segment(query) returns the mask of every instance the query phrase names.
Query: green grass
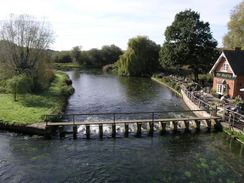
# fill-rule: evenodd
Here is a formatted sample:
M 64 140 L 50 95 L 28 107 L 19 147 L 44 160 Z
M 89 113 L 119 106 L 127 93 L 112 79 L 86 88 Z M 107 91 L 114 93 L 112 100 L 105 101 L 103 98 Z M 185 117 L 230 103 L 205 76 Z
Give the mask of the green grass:
M 244 142 L 244 135 L 241 134 L 235 131 L 233 131 L 228 128 L 224 128 L 224 131 L 229 133 L 232 137 L 238 138 L 240 141 Z
M 12 94 L 0 94 L 0 121 L 5 123 L 19 125 L 24 125 L 31 124 L 43 121 L 43 115 L 50 114 L 56 114 L 61 113 L 64 108 L 66 104 L 67 98 L 73 92 L 72 88 L 68 87 L 65 82 L 68 78 L 67 74 L 57 72 L 55 75 L 56 76 L 50 87 L 48 91 L 36 94 L 27 94 L 23 96 L 18 95 L 18 100 L 15 102 Z
M 74 62 L 70 63 L 51 63 L 51 67 L 54 68 L 58 69 L 61 68 L 61 69 L 64 68 L 64 69 L 67 68 L 81 68 L 82 66 L 77 63 L 72 63 Z

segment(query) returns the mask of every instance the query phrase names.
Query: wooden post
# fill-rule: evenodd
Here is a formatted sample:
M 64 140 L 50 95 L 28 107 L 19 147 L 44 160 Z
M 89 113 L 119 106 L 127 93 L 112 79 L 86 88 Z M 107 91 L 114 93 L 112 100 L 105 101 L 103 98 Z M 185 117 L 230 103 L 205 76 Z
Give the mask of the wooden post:
M 199 130 L 200 130 L 201 121 L 199 120 L 195 120 L 196 125 L 196 129 Z
M 77 137 L 77 129 L 78 131 L 77 125 L 73 125 L 73 139 L 75 139 L 76 141 Z
M 153 122 L 149 122 L 149 135 L 152 136 L 153 136 L 153 130 L 154 126 Z
M 209 129 L 211 129 L 211 120 L 206 120 L 208 128 Z
M 222 120 L 225 121 L 225 117 L 226 109 L 224 105 L 223 110 Z
M 172 122 L 174 126 L 174 131 L 177 131 L 177 127 L 178 123 L 177 121 L 172 121 Z
M 161 122 L 160 121 L 162 130 L 160 131 L 165 132 L 166 130 L 166 122 Z
M 90 139 L 90 125 L 86 125 L 86 138 L 89 139 Z
M 141 136 L 141 128 L 142 124 L 141 123 L 137 123 L 137 136 Z
M 116 124 L 114 122 L 112 125 L 112 137 L 115 138 L 116 136 Z
M 99 124 L 99 134 L 100 138 L 103 138 L 103 124 Z
M 125 129 L 124 136 L 127 137 L 128 137 L 129 131 L 129 124 L 128 123 L 124 123 L 125 127 Z
M 60 138 L 64 138 L 65 137 L 64 126 L 59 126 L 59 134 Z
M 188 132 L 189 128 L 189 121 L 184 121 L 186 131 L 187 130 Z

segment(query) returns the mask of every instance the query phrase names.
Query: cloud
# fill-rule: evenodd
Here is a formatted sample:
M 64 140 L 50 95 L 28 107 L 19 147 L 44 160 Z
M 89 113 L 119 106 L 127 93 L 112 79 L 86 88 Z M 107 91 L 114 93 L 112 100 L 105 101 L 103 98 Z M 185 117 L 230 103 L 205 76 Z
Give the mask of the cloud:
M 0 19 L 2 19 L 11 13 L 20 14 L 25 13 L 40 17 L 45 17 L 50 21 L 57 36 L 53 49 L 63 50 L 64 49 L 70 49 L 74 46 L 78 45 L 82 45 L 84 49 L 89 49 L 93 47 L 99 48 L 104 45 L 110 44 L 114 44 L 124 49 L 126 49 L 128 39 L 140 35 L 146 35 L 158 44 L 162 44 L 164 40 L 164 32 L 167 26 L 171 25 L 176 14 L 187 9 L 191 9 L 200 13 L 201 19 L 206 22 L 209 22 L 214 36 L 221 43 L 222 36 L 227 30 L 226 26 L 229 20 L 230 15 L 230 11 L 233 7 L 241 2 L 241 0 L 206 0 L 202 1 L 196 0 L 113 0 L 54 0 L 25 0 L 19 1 L 13 0 L 9 0 L 0 7 Z

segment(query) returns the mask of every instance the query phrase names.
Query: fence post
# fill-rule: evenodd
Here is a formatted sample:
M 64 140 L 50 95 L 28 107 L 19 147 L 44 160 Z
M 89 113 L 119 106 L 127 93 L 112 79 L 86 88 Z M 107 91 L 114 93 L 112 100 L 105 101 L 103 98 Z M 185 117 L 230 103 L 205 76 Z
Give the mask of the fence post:
M 226 109 L 224 106 L 223 111 L 222 120 L 225 121 L 225 117 Z

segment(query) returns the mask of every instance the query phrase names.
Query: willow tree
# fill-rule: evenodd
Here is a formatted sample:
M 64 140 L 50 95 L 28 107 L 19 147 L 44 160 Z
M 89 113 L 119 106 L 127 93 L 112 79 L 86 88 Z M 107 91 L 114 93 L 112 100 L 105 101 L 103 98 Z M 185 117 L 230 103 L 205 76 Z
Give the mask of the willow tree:
M 217 42 L 212 36 L 208 22 L 204 22 L 200 20 L 200 14 L 194 11 L 190 10 L 186 10 L 176 14 L 175 19 L 171 25 L 166 28 L 165 35 L 166 39 L 161 49 L 160 54 L 160 62 L 163 67 L 166 68 L 171 66 L 176 67 L 189 66 L 193 73 L 196 81 L 198 79 L 198 74 L 208 72 L 212 65 L 216 60 L 218 55 L 218 51 L 216 50 Z
M 228 33 L 224 36 L 223 41 L 223 45 L 225 48 L 229 48 L 240 47 L 244 48 L 244 1 L 241 2 L 241 3 L 234 8 L 231 12 L 230 20 L 228 24 Z
M 139 76 L 146 75 L 150 74 L 155 71 L 159 68 L 159 62 L 158 62 L 160 46 L 156 44 L 156 43 L 144 36 L 137 36 L 137 37 L 130 39 L 128 43 L 128 48 L 126 52 L 121 56 L 117 63 L 118 69 L 118 71 L 120 75 L 131 76 Z
M 36 86 L 39 85 L 43 85 L 43 82 L 49 81 L 48 77 L 52 75 L 46 66 L 45 59 L 47 55 L 47 49 L 49 48 L 50 44 L 54 42 L 54 35 L 49 23 L 44 20 L 39 20 L 33 16 L 27 15 L 12 15 L 7 19 L 1 21 L 0 34 L 0 38 L 1 42 L 0 46 L 2 51 L 0 52 L 1 64 L 3 64 L 5 68 L 13 74 L 12 77 L 17 75 L 24 74 L 33 79 Z

